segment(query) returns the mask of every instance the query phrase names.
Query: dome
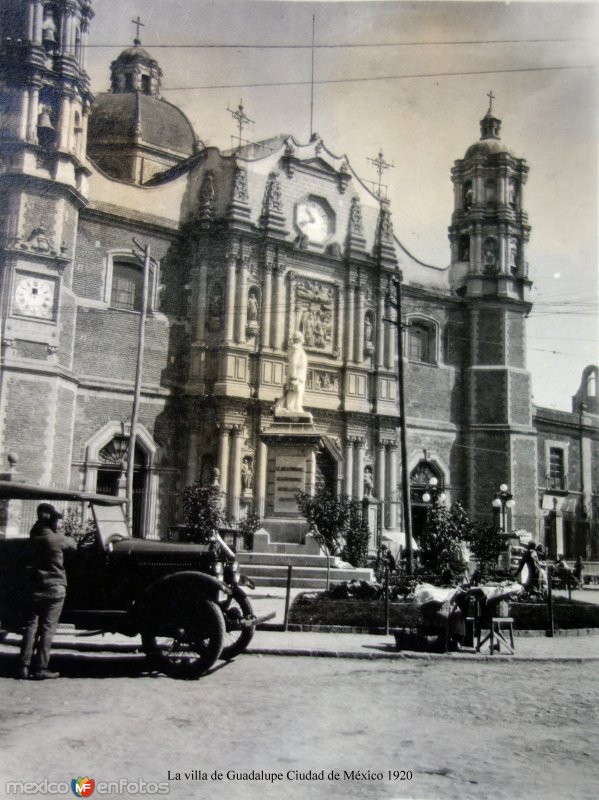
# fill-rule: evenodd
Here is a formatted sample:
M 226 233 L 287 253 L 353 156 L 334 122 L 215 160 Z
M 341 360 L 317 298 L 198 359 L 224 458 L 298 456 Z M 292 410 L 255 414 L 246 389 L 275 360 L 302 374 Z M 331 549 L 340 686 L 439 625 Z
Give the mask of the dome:
M 103 142 L 141 144 L 187 157 L 195 151 L 197 140 L 193 129 L 185 114 L 172 104 L 162 99 L 136 92 L 127 93 L 103 93 L 98 95 L 89 122 L 89 146 L 92 151 L 94 146 Z
M 504 145 L 499 139 L 481 139 L 481 140 L 471 145 L 467 150 L 464 157 L 466 160 L 478 156 L 482 156 L 495 155 L 503 153 L 512 156 L 514 155 L 511 150 Z

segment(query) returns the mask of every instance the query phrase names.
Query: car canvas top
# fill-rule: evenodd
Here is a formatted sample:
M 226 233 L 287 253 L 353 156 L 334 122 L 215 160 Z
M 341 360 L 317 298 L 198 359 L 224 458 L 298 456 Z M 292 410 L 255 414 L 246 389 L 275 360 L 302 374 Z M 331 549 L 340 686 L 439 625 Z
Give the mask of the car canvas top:
M 0 500 L 14 499 L 29 500 L 58 500 L 86 502 L 91 502 L 97 505 L 111 506 L 125 504 L 126 498 L 75 490 L 49 487 L 23 483 L 15 481 L 0 481 Z

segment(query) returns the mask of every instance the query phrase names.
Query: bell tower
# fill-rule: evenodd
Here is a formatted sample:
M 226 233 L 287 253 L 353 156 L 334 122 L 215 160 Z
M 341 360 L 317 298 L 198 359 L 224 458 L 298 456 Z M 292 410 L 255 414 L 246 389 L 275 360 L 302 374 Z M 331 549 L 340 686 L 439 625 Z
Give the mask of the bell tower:
M 500 484 L 507 483 L 516 501 L 512 522 L 535 514 L 536 469 L 530 376 L 526 368 L 526 319 L 531 307 L 526 251 L 530 230 L 524 206 L 524 191 L 528 170 L 525 160 L 514 155 L 500 140 L 501 122 L 493 110 L 494 95 L 489 92 L 489 108 L 480 123 L 481 139 L 468 148 L 463 159 L 456 160 L 452 172 L 454 207 L 450 229 L 452 286 L 466 302 L 469 319 L 470 361 L 467 366 L 468 390 L 464 405 L 468 410 L 469 445 L 469 505 L 472 513 L 490 510 L 490 504 Z
M 14 448 L 28 478 L 64 482 L 68 477 L 56 471 L 55 463 L 69 464 L 64 448 L 69 446 L 55 435 L 52 418 L 73 412 L 74 402 L 69 385 L 76 304 L 72 292 L 72 270 L 79 210 L 86 204 L 88 171 L 85 160 L 88 115 L 93 99 L 84 65 L 88 28 L 93 15 L 90 0 L 4 0 L 0 5 L 0 305 L 1 343 L 0 396 L 5 422 L 0 434 L 0 453 Z M 37 409 L 38 416 L 26 430 L 16 428 L 24 402 Z

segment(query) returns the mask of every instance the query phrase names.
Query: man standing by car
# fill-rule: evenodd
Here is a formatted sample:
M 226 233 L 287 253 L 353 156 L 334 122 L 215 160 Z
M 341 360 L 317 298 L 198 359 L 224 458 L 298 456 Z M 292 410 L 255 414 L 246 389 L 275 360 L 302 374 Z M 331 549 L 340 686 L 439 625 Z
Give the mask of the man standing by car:
M 51 646 L 65 600 L 67 580 L 64 565 L 64 552 L 76 548 L 75 541 L 63 535 L 60 531 L 62 516 L 50 503 L 41 503 L 37 509 L 37 520 L 30 532 L 30 558 L 31 580 L 25 630 L 21 646 L 19 677 L 41 680 L 59 677 L 59 673 L 48 671 Z

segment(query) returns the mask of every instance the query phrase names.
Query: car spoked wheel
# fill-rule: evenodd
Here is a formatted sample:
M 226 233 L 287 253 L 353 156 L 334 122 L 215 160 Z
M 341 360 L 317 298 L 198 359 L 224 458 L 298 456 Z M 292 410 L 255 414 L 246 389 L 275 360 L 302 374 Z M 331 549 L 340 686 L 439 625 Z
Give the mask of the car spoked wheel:
M 251 620 L 255 618 L 251 603 L 245 592 L 239 587 L 235 585 L 232 596 L 223 608 L 226 630 L 224 638 L 224 645 L 220 657 L 225 660 L 230 660 L 234 658 L 245 650 L 253 637 L 255 630 L 254 626 L 245 626 L 241 624 L 244 620 Z
M 212 667 L 221 653 L 225 631 L 225 624 L 221 610 L 215 603 L 207 599 L 198 599 L 191 605 L 185 606 L 175 603 L 170 608 L 161 610 L 162 623 L 156 622 L 149 631 L 142 633 L 142 644 L 145 652 L 153 666 L 171 677 L 185 679 L 196 679 Z

